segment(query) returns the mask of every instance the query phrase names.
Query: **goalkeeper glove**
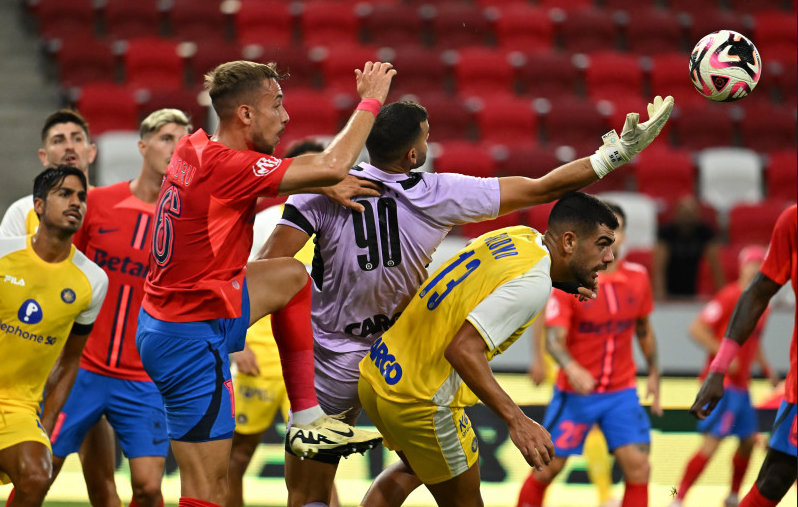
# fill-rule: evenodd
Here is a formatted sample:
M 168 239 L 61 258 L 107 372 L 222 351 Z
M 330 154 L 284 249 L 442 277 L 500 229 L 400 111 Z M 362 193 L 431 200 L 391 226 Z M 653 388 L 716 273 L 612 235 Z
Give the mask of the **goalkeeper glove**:
M 661 131 L 668 119 L 674 104 L 673 98 L 669 95 L 664 99 L 660 96 L 656 96 L 652 103 L 648 103 L 647 110 L 650 120 L 638 125 L 639 113 L 628 113 L 620 137 L 614 129 L 602 136 L 603 144 L 590 158 L 592 166 L 597 175 L 601 178 L 627 162 L 651 143 Z

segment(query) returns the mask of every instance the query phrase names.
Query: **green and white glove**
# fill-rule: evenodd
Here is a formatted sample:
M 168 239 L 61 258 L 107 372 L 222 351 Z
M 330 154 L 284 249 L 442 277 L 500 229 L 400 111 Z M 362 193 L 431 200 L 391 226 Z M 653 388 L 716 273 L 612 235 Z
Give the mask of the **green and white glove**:
M 615 169 L 626 163 L 650 144 L 660 132 L 670 116 L 675 100 L 670 96 L 663 98 L 657 95 L 652 102 L 648 104 L 647 109 L 649 120 L 638 125 L 639 113 L 628 113 L 620 138 L 614 129 L 602 136 L 603 144 L 590 158 L 591 164 L 598 177 L 602 178 Z

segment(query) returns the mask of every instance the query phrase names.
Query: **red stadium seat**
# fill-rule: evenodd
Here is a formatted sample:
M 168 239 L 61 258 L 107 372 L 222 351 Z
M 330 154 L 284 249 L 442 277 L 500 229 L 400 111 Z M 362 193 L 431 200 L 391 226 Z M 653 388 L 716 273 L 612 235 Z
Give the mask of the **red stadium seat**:
M 493 143 L 500 143 L 512 148 L 516 146 L 535 144 L 538 138 L 537 127 L 537 117 L 531 100 L 507 94 L 496 94 L 482 97 L 481 106 L 475 115 L 479 131 L 479 137 L 481 141 Z
M 536 3 L 545 9 L 558 8 L 567 11 L 584 9 L 593 6 L 596 2 L 593 0 L 540 0 Z
M 564 48 L 569 51 L 589 53 L 602 50 L 615 50 L 618 46 L 618 37 L 619 31 L 613 14 L 604 10 L 593 7 L 588 7 L 569 12 L 560 27 Z
M 284 88 L 307 87 L 320 88 L 322 79 L 317 63 L 311 60 L 309 49 L 305 46 L 293 44 L 286 46 L 269 46 L 251 45 L 245 48 L 244 57 L 262 63 L 276 62 L 279 72 L 288 72 L 290 76 L 283 85 Z M 350 93 L 354 92 L 354 77 L 353 79 Z
M 786 16 L 794 15 L 794 12 L 790 13 L 784 0 L 758 0 L 754 2 L 747 0 L 728 0 L 729 6 L 731 9 L 737 13 L 750 13 L 754 14 L 763 11 L 776 11 L 781 10 Z
M 242 45 L 257 44 L 283 47 L 292 44 L 293 18 L 289 8 L 289 3 L 276 0 L 242 0 L 240 7 L 234 15 L 236 38 Z
M 609 116 L 609 123 L 612 128 L 616 129 L 616 131 L 621 132 L 628 113 L 637 112 L 641 122 L 646 121 L 648 117 L 647 112 L 647 106 L 648 102 L 652 97 L 643 97 L 642 95 L 632 96 L 616 96 L 608 103 L 613 107 Z M 663 132 L 660 136 L 660 140 L 656 143 L 666 143 L 669 133 L 669 128 L 667 123 Z
M 741 246 L 737 245 L 732 245 L 721 247 L 719 254 L 720 261 L 725 281 L 728 283 L 737 279 L 739 275 L 739 262 L 738 257 Z M 699 262 L 696 285 L 696 290 L 698 295 L 708 297 L 712 296 L 720 289 L 715 286 L 709 262 L 705 254 Z
M 796 126 L 796 113 L 795 108 L 774 105 L 766 107 L 761 105 L 753 106 L 742 101 L 741 105 L 745 105 L 745 116 L 739 123 L 743 145 L 760 152 L 772 151 L 786 149 L 795 147 L 798 133 Z
M 798 154 L 794 148 L 782 151 L 774 152 L 768 154 L 768 162 L 765 171 L 765 179 L 767 187 L 767 192 L 766 194 L 769 199 L 794 200 L 796 196 L 796 188 L 798 188 Z
M 461 96 L 512 93 L 514 82 L 514 70 L 509 61 L 507 51 L 478 47 L 467 47 L 457 51 L 457 58 L 453 68 L 456 90 Z
M 601 4 L 603 8 L 612 11 L 623 11 L 628 15 L 637 17 L 637 15 L 651 9 L 652 7 L 659 6 L 659 2 L 656 0 L 641 0 L 637 2 L 630 2 L 627 0 L 603 0 Z
M 786 206 L 786 201 L 767 200 L 757 204 L 738 204 L 732 207 L 729 212 L 728 233 L 729 244 L 743 246 L 747 244 L 756 244 L 767 245 L 770 241 L 772 230 L 779 216 Z M 795 200 L 794 193 L 791 200 Z
M 35 8 L 35 13 L 40 36 L 46 39 L 67 39 L 82 33 L 89 35 L 94 34 L 95 18 L 94 2 L 90 0 L 77 0 L 66 2 L 62 0 L 39 0 Z
M 619 170 L 621 171 L 614 171 L 603 178 L 589 185 L 582 190 L 587 193 L 594 194 L 598 194 L 606 192 L 625 192 L 631 190 L 632 184 L 631 185 L 632 175 L 630 171 Z
M 285 91 L 284 105 L 290 118 L 284 134 L 281 139 L 281 146 L 286 147 L 294 140 L 310 136 L 327 135 L 332 136 L 338 132 L 341 118 L 341 113 L 336 105 L 334 95 L 329 93 L 311 89 L 297 89 L 293 88 Z
M 440 152 L 435 155 L 433 161 L 435 172 L 449 172 L 465 174 L 480 177 L 491 177 L 496 176 L 496 165 L 486 146 L 465 141 L 453 141 L 439 143 Z
M 683 36 L 681 24 L 678 16 L 671 11 L 659 8 L 649 8 L 635 12 L 624 28 L 626 46 L 631 51 L 640 55 L 652 55 L 677 50 L 683 46 Z
M 564 163 L 555 155 L 555 150 L 534 144 L 528 144 L 523 146 L 513 146 L 498 150 L 501 155 L 497 160 L 499 173 L 504 176 L 521 176 L 533 178 L 539 178 Z
M 480 222 L 465 224 L 461 226 L 461 231 L 466 238 L 475 238 L 488 232 L 503 228 L 522 224 L 522 213 L 517 211 L 496 218 L 496 219 Z
M 116 60 L 111 48 L 107 42 L 96 39 L 89 34 L 83 36 L 75 36 L 62 39 L 58 49 L 54 51 L 54 56 L 58 66 L 60 85 L 65 88 L 79 86 L 94 81 L 113 81 L 115 77 Z
M 312 2 L 304 2 L 302 11 L 299 19 L 302 35 L 302 42 L 310 48 L 317 45 L 330 46 L 333 40 L 337 44 L 359 44 L 359 18 L 355 11 L 356 2 L 352 2 L 344 0 L 317 0 Z
M 609 130 L 607 118 L 600 113 L 596 105 L 591 101 L 572 97 L 550 101 L 550 110 L 543 118 L 542 122 L 544 126 L 546 144 L 553 146 L 566 145 L 574 148 L 578 157 L 590 155 L 601 145 L 601 136 Z
M 673 96 L 676 104 L 682 107 L 704 106 L 708 100 L 697 92 L 690 79 L 689 68 L 689 53 L 663 53 L 652 57 L 652 66 L 649 78 L 651 95 Z
M 595 100 L 611 100 L 616 97 L 628 97 L 641 96 L 643 91 L 643 73 L 638 56 L 612 51 L 593 52 L 589 56 L 589 65 L 586 70 L 585 75 L 588 96 Z
M 554 39 L 554 24 L 546 10 L 526 3 L 509 3 L 505 5 L 497 5 L 498 16 L 494 22 L 495 30 L 498 44 L 500 48 L 524 51 L 549 50 L 553 45 Z
M 242 47 L 237 41 L 221 41 L 214 39 L 196 40 L 195 52 L 187 59 L 191 77 L 190 82 L 194 84 L 201 83 L 205 74 L 223 62 L 238 60 L 242 58 Z
M 491 27 L 482 7 L 461 2 L 450 1 L 426 4 L 421 12 L 430 17 L 431 32 L 433 44 L 439 48 L 458 48 L 466 46 L 477 46 L 487 44 L 493 36 Z
M 646 194 L 662 202 L 673 202 L 684 195 L 695 195 L 696 169 L 690 153 L 686 151 L 674 150 L 661 145 L 650 147 L 639 154 L 636 158 L 633 166 L 638 192 Z
M 794 65 L 798 57 L 798 29 L 795 22 L 795 14 L 782 11 L 764 11 L 756 14 L 752 40 L 754 41 L 763 61 L 778 61 L 786 65 Z
M 103 9 L 103 18 L 105 22 L 105 35 L 111 39 L 125 39 L 138 37 L 157 36 L 161 35 L 161 16 L 157 0 L 141 0 L 137 1 L 121 0 L 107 0 Z
M 324 89 L 331 92 L 348 94 L 354 96 L 356 93 L 354 69 L 362 69 L 367 61 L 378 61 L 377 53 L 374 49 L 358 45 L 332 44 L 320 64 Z
M 548 228 L 548 217 L 552 208 L 556 203 L 556 201 L 554 202 L 542 204 L 531 207 L 526 211 L 526 224 L 540 232 L 545 232 Z
M 447 67 L 443 64 L 441 54 L 438 50 L 414 45 L 393 47 L 393 52 L 386 60 L 392 62 L 397 69 L 401 69 L 401 73 L 396 75 L 391 84 L 391 97 L 397 97 L 408 94 L 412 94 L 423 97 L 429 94 L 437 95 L 446 91 L 451 80 L 447 71 Z
M 678 107 L 678 114 L 671 117 L 672 127 L 679 147 L 696 150 L 712 147 L 734 146 L 735 142 L 734 135 L 734 125 L 728 109 L 725 104 L 709 104 L 709 100 L 704 107 Z
M 520 88 L 523 93 L 536 97 L 556 98 L 573 96 L 584 84 L 580 72 L 573 62 L 573 55 L 569 53 L 546 51 L 540 51 L 524 54 L 525 61 L 517 70 Z
M 367 42 L 375 46 L 388 46 L 419 45 L 422 41 L 423 23 L 416 7 L 400 4 L 378 4 L 373 6 L 368 14 L 363 18 L 362 22 Z
M 207 0 L 200 2 L 193 0 L 171 0 L 171 7 L 168 12 L 170 35 L 177 39 L 195 41 L 202 39 L 208 39 L 220 41 L 227 37 L 227 17 L 220 8 L 221 3 L 217 0 Z
M 442 93 L 427 93 L 419 97 L 419 103 L 427 109 L 430 123 L 430 140 L 435 141 L 445 141 L 455 139 L 461 140 L 471 138 L 475 129 L 470 112 L 466 108 L 462 100 Z
M 691 19 L 688 29 L 689 38 L 688 41 L 688 49 L 691 50 L 696 43 L 707 34 L 723 29 L 729 29 L 740 33 L 747 34 L 751 34 L 751 22 L 750 17 L 740 15 L 724 10 L 707 8 L 709 9 L 690 11 Z M 691 2 L 692 5 L 696 5 L 701 4 L 701 2 Z
M 88 121 L 93 135 L 98 135 L 104 132 L 114 130 L 137 130 L 139 126 L 139 110 L 134 91 L 130 87 L 109 83 L 88 83 L 80 88 L 79 95 L 74 105 Z
M 174 90 L 181 89 L 185 82 L 185 74 L 184 61 L 178 53 L 178 47 L 175 41 L 156 38 L 134 38 L 126 41 L 126 48 L 123 56 L 125 75 L 125 82 L 132 87 L 163 90 Z
M 773 80 L 773 86 L 776 90 L 776 96 L 779 101 L 791 106 L 795 107 L 798 100 L 798 93 L 795 92 L 798 90 L 798 66 L 792 64 L 784 67 Z M 760 79 L 762 80 L 766 79 L 767 75 L 763 75 Z M 765 71 L 767 73 L 767 66 Z
M 721 6 L 719 0 L 666 0 L 667 7 L 672 11 L 678 13 L 683 12 L 690 13 L 713 12 L 713 10 L 717 9 Z

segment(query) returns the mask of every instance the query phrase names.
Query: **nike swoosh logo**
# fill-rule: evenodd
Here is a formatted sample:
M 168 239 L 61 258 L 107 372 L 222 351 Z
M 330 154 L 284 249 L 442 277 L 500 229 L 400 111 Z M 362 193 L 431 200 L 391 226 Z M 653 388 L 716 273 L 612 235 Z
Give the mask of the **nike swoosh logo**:
M 329 428 L 328 428 L 331 432 L 335 433 L 344 437 L 351 437 L 355 434 L 351 428 L 346 432 L 337 431 L 333 429 Z
M 169 439 L 161 439 L 159 440 L 153 439 L 152 444 L 155 445 L 159 445 L 167 441 Z
M 98 229 L 98 233 L 101 234 L 105 234 L 117 231 L 119 230 L 118 228 L 108 229 L 106 229 L 101 227 L 99 228 Z

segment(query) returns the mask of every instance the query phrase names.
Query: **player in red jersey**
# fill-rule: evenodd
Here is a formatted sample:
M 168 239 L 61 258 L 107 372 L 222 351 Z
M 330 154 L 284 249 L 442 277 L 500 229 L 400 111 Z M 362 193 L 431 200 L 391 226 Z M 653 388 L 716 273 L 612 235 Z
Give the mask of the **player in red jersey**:
M 310 322 L 310 280 L 303 264 L 291 258 L 247 262 L 252 244 L 252 221 L 258 196 L 316 191 L 344 180 L 360 152 L 395 73 L 390 64 L 369 62 L 356 73 L 357 90 L 362 100 L 344 128 L 323 152 L 282 160 L 271 156 L 288 120 L 276 65 L 241 61 L 221 64 L 206 76 L 206 84 L 220 124 L 213 137 L 200 130 L 181 140 L 172 156 L 156 207 L 151 261 L 137 331 L 137 346 L 145 368 L 163 396 L 167 417 L 168 433 L 181 476 L 181 505 L 224 505 L 228 496 L 227 472 L 235 420 L 228 354 L 242 349 L 248 325 L 271 313 L 288 395 L 293 411 L 287 438 L 297 455 L 312 455 L 324 450 L 342 455 L 378 444 L 380 435 L 351 427 L 325 415 L 318 404 L 314 387 L 313 343 Z
M 53 448 L 53 481 L 59 473 L 66 457 L 80 448 L 82 456 L 90 456 L 82 462 L 90 498 L 95 505 L 119 505 L 113 474 L 114 448 L 104 444 L 103 438 L 84 439 L 90 428 L 100 433 L 103 414 L 116 431 L 125 454 L 129 460 L 134 506 L 156 506 L 163 503 L 160 487 L 168 445 L 165 416 L 159 392 L 144 370 L 135 347 L 135 329 L 148 267 L 150 247 L 149 236 L 155 203 L 168 162 L 179 138 L 188 134 L 191 127 L 184 112 L 173 109 L 162 109 L 151 114 L 141 122 L 139 147 L 143 160 L 141 171 L 135 179 L 91 190 L 88 196 L 86 217 L 74 240 L 76 246 L 105 271 L 109 279 L 109 296 L 103 306 L 82 355 L 77 379 L 51 437 Z
M 672 507 L 680 507 L 690 487 L 694 483 L 716 451 L 723 438 L 733 435 L 739 437 L 739 446 L 732 460 L 733 465 L 731 490 L 725 501 L 725 507 L 736 507 L 739 502 L 739 488 L 748 466 L 751 453 L 756 441 L 757 417 L 749 396 L 750 369 L 754 361 L 758 360 L 769 377 L 773 372 L 760 350 L 760 337 L 766 322 L 769 311 L 765 310 L 750 338 L 737 354 L 735 367 L 725 382 L 726 393 L 719 407 L 710 417 L 699 423 L 698 429 L 704 436 L 701 446 L 688 462 Z M 703 309 L 690 326 L 689 331 L 692 338 L 708 351 L 707 363 L 699 378 L 704 379 L 719 347 L 722 337 L 740 294 L 758 272 L 766 252 L 764 247 L 753 245 L 742 249 L 739 256 L 740 272 L 738 280 L 725 286 Z M 778 383 L 778 378 L 774 378 L 774 384 Z
M 545 490 L 564 466 L 568 456 L 581 454 L 587 433 L 596 423 L 604 434 L 609 448 L 624 472 L 626 484 L 622 507 L 640 507 L 648 504 L 650 422 L 639 401 L 636 390 L 636 368 L 633 357 L 632 336 L 637 336 L 649 369 L 647 396 L 653 396 L 652 413 L 662 414 L 659 402 L 659 377 L 655 337 L 649 319 L 653 306 L 651 285 L 647 271 L 640 265 L 622 260 L 618 256 L 625 239 L 625 215 L 618 206 L 609 204 L 619 219 L 620 226 L 616 231 L 616 240 L 612 246 L 615 259 L 598 277 L 599 286 L 596 299 L 580 302 L 570 295 L 554 290 L 546 308 L 547 348 L 561 367 L 552 401 L 547 409 L 544 425 L 551 433 L 556 455 L 548 468 L 533 471 L 522 486 L 518 507 L 538 507 L 542 505 Z
M 742 293 L 737 303 L 716 356 L 690 410 L 701 420 L 710 415 L 724 395 L 724 377 L 739 349 L 749 338 L 759 319 L 766 309 L 770 300 L 784 284 L 790 281 L 794 292 L 798 295 L 796 276 L 796 239 L 797 233 L 796 205 L 792 205 L 783 211 L 776 223 L 765 260 L 752 282 Z M 785 395 L 777 414 L 769 444 L 768 451 L 756 481 L 747 495 L 740 503 L 740 507 L 775 507 L 797 479 L 798 468 L 796 457 L 796 331 L 794 326 L 789 352 L 790 366 L 786 380 Z

